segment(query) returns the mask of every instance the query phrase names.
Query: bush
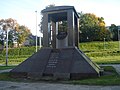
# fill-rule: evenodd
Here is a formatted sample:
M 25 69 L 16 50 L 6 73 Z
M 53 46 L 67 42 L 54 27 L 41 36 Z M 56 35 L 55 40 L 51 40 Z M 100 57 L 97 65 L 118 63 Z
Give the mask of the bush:
M 35 47 L 22 47 L 20 48 L 9 48 L 8 51 L 8 63 L 11 64 L 18 64 L 22 62 L 32 55 L 33 54 L 35 53 Z M 0 55 L 0 64 L 5 64 L 6 58 L 6 49 L 4 49 Z
M 16 56 L 17 55 L 21 55 L 19 56 L 24 55 L 32 55 L 35 51 L 35 47 L 22 47 L 20 48 L 12 48 L 8 49 L 8 54 L 11 55 Z M 5 48 L 2 52 L 2 56 L 3 54 L 5 57 L 6 53 L 6 51 Z

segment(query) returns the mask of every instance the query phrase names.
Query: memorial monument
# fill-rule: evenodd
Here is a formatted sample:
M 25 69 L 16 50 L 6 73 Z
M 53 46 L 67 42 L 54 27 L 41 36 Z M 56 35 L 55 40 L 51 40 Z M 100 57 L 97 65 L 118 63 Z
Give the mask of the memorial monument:
M 78 79 L 92 77 L 99 77 L 101 72 L 101 71 L 100 67 L 90 60 L 79 48 L 79 17 L 74 7 L 72 6 L 57 6 L 53 7 L 50 7 L 43 10 L 41 12 L 43 15 L 42 30 L 43 28 L 43 47 L 37 52 L 23 62 L 12 70 L 11 71 L 11 75 L 14 77 L 23 77 L 37 79 L 42 79 L 48 77 L 55 79 Z

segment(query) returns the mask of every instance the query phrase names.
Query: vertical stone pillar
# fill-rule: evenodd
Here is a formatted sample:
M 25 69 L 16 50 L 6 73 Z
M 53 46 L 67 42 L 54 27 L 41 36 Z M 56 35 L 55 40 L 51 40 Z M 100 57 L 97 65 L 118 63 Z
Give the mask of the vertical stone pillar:
M 51 44 L 51 25 L 50 20 L 48 20 L 48 44 L 49 48 Z M 47 17 L 49 18 L 49 16 Z
M 75 25 L 76 23 L 75 28 L 75 46 L 79 47 L 79 19 L 76 17 L 75 21 L 76 19 L 75 23 L 76 21 Z
M 58 22 L 56 22 L 56 36 L 58 33 Z M 56 48 L 58 48 L 58 39 L 56 37 Z
M 55 48 L 56 48 L 56 22 L 52 21 L 52 47 Z
M 75 29 L 74 24 L 74 14 L 73 10 L 68 10 L 67 12 L 67 16 L 68 30 L 68 46 L 75 46 L 75 35 L 74 37 L 75 32 L 74 27 Z
M 43 13 L 43 25 L 42 23 L 43 27 L 42 30 L 43 28 L 43 38 L 44 36 L 43 41 L 43 47 L 48 47 L 49 45 L 49 38 L 48 25 L 48 13 Z

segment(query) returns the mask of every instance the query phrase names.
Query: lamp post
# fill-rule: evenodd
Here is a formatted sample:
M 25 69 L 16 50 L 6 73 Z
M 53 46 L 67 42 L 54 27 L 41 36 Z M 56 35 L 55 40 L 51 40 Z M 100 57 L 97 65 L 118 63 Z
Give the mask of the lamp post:
M 41 48 L 41 24 L 37 25 L 40 27 L 39 33 L 40 32 L 39 44 L 39 48 Z
M 120 27 L 118 27 L 118 49 L 120 52 Z
M 105 37 L 104 39 L 104 51 L 105 49 Z
M 87 35 L 87 43 L 89 41 L 89 37 Z
M 41 26 L 40 27 L 40 39 L 39 40 L 40 44 L 39 42 L 40 45 L 39 45 L 41 49 Z
M 6 31 L 6 66 L 8 66 L 8 28 Z
M 37 51 L 37 11 L 35 11 L 36 15 L 36 53 Z

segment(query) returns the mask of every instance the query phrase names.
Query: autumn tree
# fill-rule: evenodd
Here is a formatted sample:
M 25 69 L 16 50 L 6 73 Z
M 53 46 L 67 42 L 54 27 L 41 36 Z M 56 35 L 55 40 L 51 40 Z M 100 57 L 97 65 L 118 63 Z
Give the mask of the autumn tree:
M 13 43 L 13 39 L 14 35 L 13 33 L 15 32 L 15 27 L 17 23 L 17 21 L 11 18 L 7 18 L 9 19 L 1 19 L 0 22 L 0 26 L 1 28 L 0 33 L 1 31 L 0 36 L 1 36 L 0 39 L 2 43 L 4 39 L 5 41 L 6 39 L 6 34 L 8 30 L 8 35 L 9 39 L 8 37 L 9 44 Z
M 9 39 L 8 37 L 9 45 L 11 45 L 9 44 L 13 45 L 13 42 L 19 42 L 17 43 L 22 44 L 25 40 L 28 35 L 29 33 L 30 35 L 30 30 L 25 26 L 20 26 L 17 22 L 17 21 L 11 18 L 7 19 L 1 19 L 0 22 L 0 39 L 1 41 L 6 40 L 6 37 L 5 37 L 8 30 L 8 35 Z
M 103 17 L 98 17 L 94 14 L 89 13 L 83 14 L 84 13 L 79 13 L 80 17 L 80 22 L 79 26 L 80 24 L 80 29 L 81 35 L 80 36 L 80 40 L 85 41 L 93 41 L 104 40 L 102 39 L 107 38 L 109 40 L 110 39 L 109 36 L 110 35 L 108 30 L 105 28 L 105 24 L 104 19 Z
M 18 35 L 17 33 L 18 39 L 17 41 L 19 46 L 19 44 L 23 44 L 27 38 L 31 33 L 29 29 L 25 26 L 21 25 L 23 26 L 19 26 L 18 31 Z

